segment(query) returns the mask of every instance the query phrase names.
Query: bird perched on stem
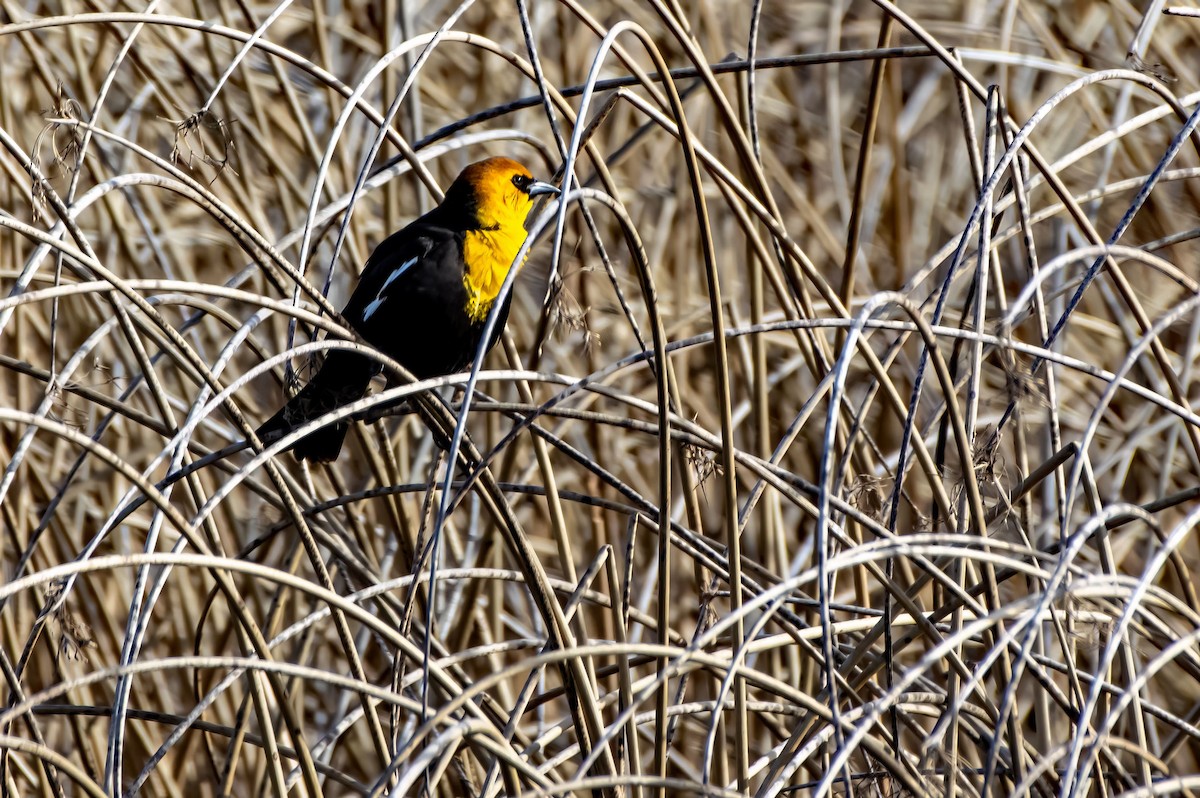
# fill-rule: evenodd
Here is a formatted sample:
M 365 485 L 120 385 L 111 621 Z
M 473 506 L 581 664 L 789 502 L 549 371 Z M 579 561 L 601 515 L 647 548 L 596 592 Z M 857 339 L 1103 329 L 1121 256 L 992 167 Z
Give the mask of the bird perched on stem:
M 537 196 L 560 193 L 556 187 L 534 179 L 526 167 L 508 158 L 496 157 L 468 165 L 454 181 L 441 204 L 380 243 L 369 258 L 358 285 L 341 314 L 364 339 L 421 379 L 456 373 L 471 363 L 481 341 L 487 316 L 527 235 L 524 224 Z M 258 437 L 266 443 L 319 416 L 363 397 L 371 380 L 382 369 L 377 361 L 356 351 L 330 350 L 318 372 L 297 395 L 257 430 Z M 325 425 L 297 441 L 292 448 L 297 459 L 329 462 L 338 458 L 350 423 L 343 421 Z M 505 299 L 487 349 L 496 344 L 507 320 L 512 293 Z

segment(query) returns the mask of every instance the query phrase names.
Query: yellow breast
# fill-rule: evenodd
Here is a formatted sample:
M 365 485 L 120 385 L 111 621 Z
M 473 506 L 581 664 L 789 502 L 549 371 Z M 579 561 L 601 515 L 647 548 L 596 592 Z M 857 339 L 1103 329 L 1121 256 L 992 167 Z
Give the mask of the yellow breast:
M 470 319 L 477 323 L 485 320 L 519 251 L 527 236 L 523 225 L 503 225 L 497 229 L 467 231 L 462 249 L 465 263 L 464 283 L 468 296 L 467 312 Z

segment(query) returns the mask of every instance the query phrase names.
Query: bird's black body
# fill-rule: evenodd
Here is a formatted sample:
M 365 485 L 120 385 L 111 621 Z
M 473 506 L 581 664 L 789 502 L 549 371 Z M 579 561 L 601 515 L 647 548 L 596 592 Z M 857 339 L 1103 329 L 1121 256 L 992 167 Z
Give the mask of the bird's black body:
M 371 256 L 358 287 L 343 311 L 343 315 L 366 340 L 402 364 L 420 379 L 458 372 L 472 362 L 482 336 L 484 321 L 473 322 L 464 311 L 469 301 L 463 278 L 463 232 L 432 225 L 423 218 L 383 241 Z M 494 345 L 506 322 L 509 304 L 506 300 L 488 348 Z M 398 278 L 384 286 L 392 271 L 416 259 Z M 383 300 L 370 314 L 371 304 Z
M 464 245 L 468 232 L 481 229 L 472 188 L 459 177 L 441 205 L 381 242 L 368 260 L 355 291 L 343 311 L 344 318 L 368 342 L 404 366 L 420 379 L 460 372 L 473 361 L 483 335 L 486 319 L 473 319 L 467 309 L 470 301 L 465 275 Z M 318 372 L 297 395 L 256 431 L 265 443 L 316 417 L 363 397 L 373 376 L 381 371 L 378 361 L 358 353 L 344 350 L 330 350 Z M 348 421 L 323 426 L 296 442 L 293 449 L 296 458 L 327 462 L 338 458 L 348 427 Z M 501 307 L 488 349 L 495 345 L 507 322 L 511 294 Z

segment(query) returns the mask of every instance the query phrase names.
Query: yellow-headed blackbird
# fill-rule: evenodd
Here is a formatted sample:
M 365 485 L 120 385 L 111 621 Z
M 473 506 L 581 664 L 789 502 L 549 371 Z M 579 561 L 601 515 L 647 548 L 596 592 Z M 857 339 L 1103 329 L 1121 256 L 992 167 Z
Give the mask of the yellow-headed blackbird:
M 367 262 L 358 285 L 342 312 L 346 320 L 364 339 L 411 371 L 419 379 L 459 372 L 472 362 L 481 340 L 486 319 L 513 262 L 528 234 L 523 225 L 537 195 L 559 193 L 556 187 L 534 179 L 525 166 L 506 158 L 492 158 L 469 165 L 454 181 L 441 204 L 380 243 Z M 267 442 L 318 416 L 363 397 L 373 376 L 381 370 L 376 360 L 347 350 L 330 350 L 317 374 L 297 395 L 257 430 L 259 438 Z M 296 458 L 327 462 L 338 458 L 349 424 L 342 421 L 321 427 L 298 441 L 293 447 Z M 488 349 L 496 343 L 506 323 L 512 292 L 502 305 Z

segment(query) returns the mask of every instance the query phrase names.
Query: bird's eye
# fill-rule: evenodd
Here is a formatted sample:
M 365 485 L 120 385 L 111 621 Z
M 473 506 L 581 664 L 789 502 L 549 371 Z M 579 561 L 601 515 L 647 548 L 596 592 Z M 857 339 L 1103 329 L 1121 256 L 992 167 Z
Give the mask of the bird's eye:
M 519 174 L 513 176 L 512 181 L 515 186 L 520 190 L 524 192 L 527 192 L 532 182 L 532 178 L 528 176 Z

